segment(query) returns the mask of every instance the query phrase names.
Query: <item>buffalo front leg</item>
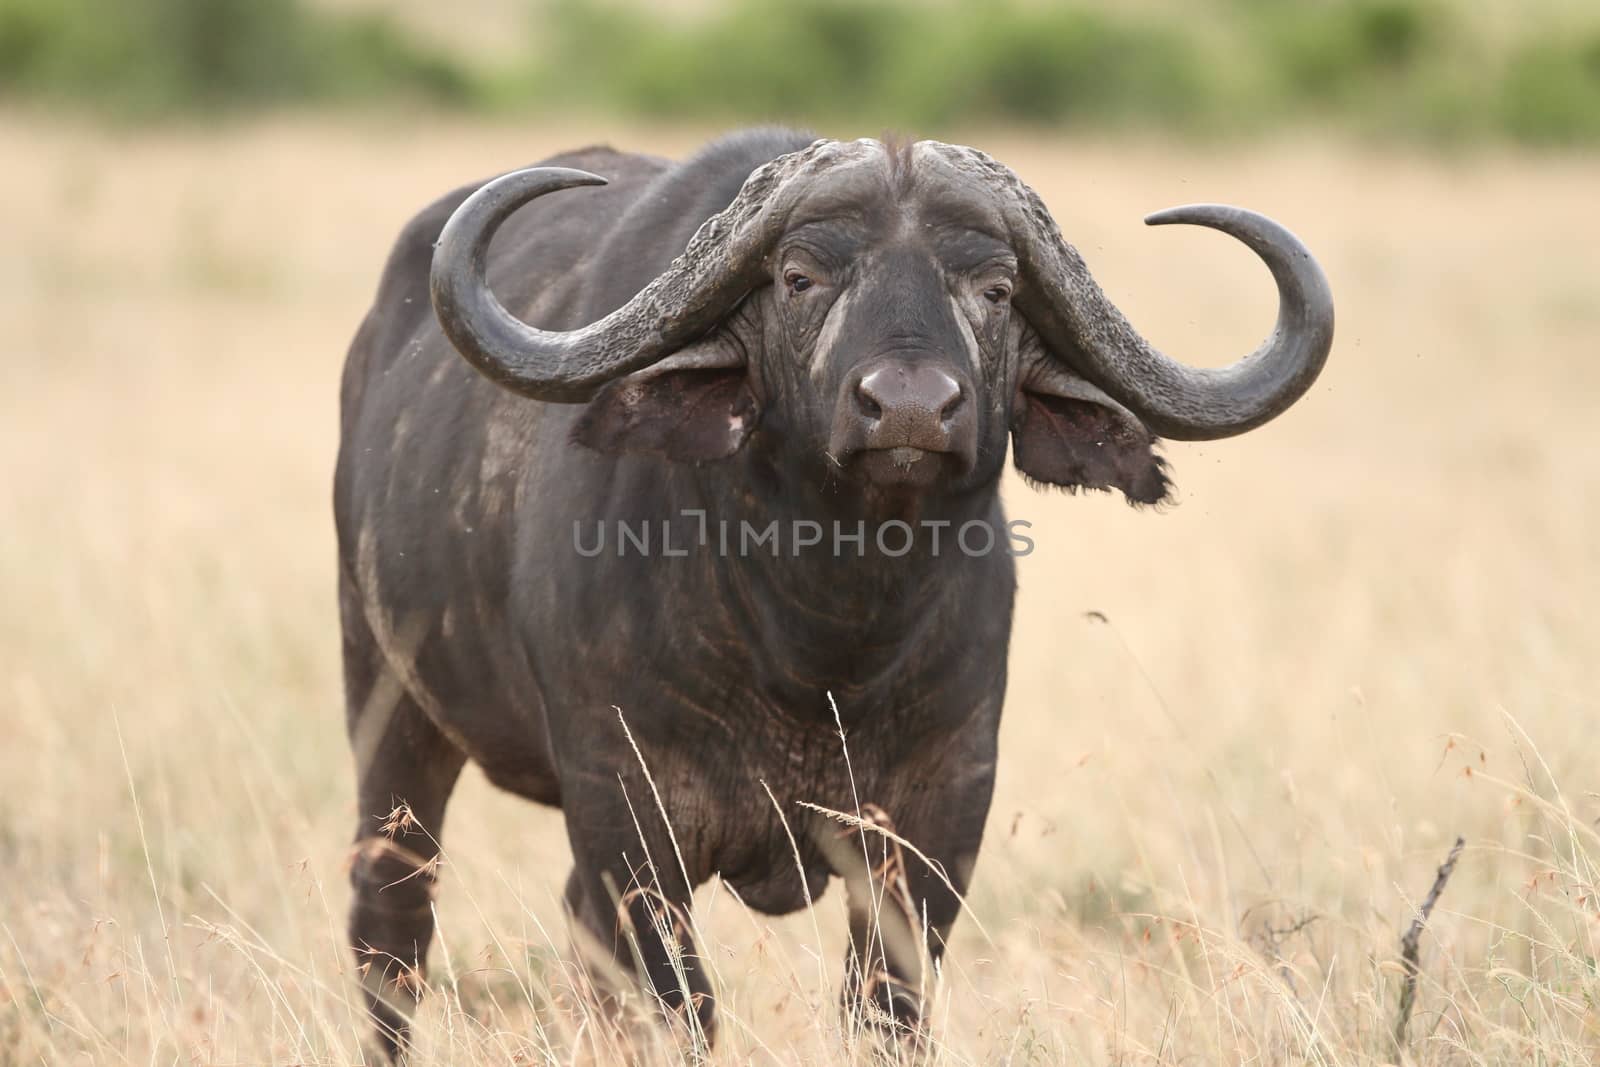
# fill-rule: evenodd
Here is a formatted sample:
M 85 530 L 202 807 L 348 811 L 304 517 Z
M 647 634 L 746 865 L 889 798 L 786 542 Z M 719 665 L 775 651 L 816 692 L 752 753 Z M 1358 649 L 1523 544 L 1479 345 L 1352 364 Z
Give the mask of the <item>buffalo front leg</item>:
M 599 863 L 591 850 L 576 848 L 578 864 L 567 883 L 566 904 L 574 921 L 580 949 L 601 973 L 591 975 L 606 992 L 614 991 L 613 977 L 635 979 L 660 1010 L 677 1037 L 699 1052 L 709 1051 L 715 1037 L 715 1005 L 706 961 L 699 955 L 691 929 L 692 887 L 685 885 L 680 875 L 660 870 L 648 862 L 633 868 L 626 862 Z M 671 860 L 670 843 L 665 854 Z
M 369 1013 L 385 1053 L 393 1060 L 407 1047 L 409 1014 L 422 993 L 428 949 L 434 930 L 433 903 L 441 829 L 447 801 L 466 759 L 387 673 L 381 670 L 359 708 L 351 711 L 351 736 L 357 759 L 358 817 L 350 874 L 353 891 L 348 929 Z
M 859 815 L 863 825 L 834 829 L 833 862 L 846 884 L 849 940 L 842 1005 L 848 1022 L 901 1036 L 913 1035 L 920 1030 L 925 976 L 922 914 L 913 896 L 903 848 L 889 814 L 876 804 L 863 804 Z
M 850 938 L 842 1003 L 848 1022 L 895 1038 L 919 1041 L 924 1033 L 924 1007 L 932 967 L 942 957 L 949 932 L 959 913 L 977 841 L 950 837 L 948 825 L 932 833 L 929 828 L 903 824 L 904 836 L 884 809 L 871 803 L 861 806 L 861 825 L 837 829 L 831 849 L 836 870 L 846 882 Z M 907 851 L 900 842 L 924 842 L 921 849 L 936 866 Z M 982 834 L 978 819 L 975 834 Z

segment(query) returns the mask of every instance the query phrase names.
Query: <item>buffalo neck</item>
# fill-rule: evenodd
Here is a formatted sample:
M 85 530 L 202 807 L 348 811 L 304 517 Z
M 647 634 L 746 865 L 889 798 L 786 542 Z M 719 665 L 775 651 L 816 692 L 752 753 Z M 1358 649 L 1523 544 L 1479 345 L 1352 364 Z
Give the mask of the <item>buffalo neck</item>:
M 840 698 L 842 716 L 851 717 L 845 703 L 865 715 L 875 697 L 904 686 L 919 673 L 909 669 L 923 658 L 939 656 L 939 642 L 959 639 L 962 604 L 973 604 L 979 583 L 1010 580 L 1011 563 L 996 483 L 957 494 L 929 494 L 895 504 L 872 501 L 856 486 L 779 471 L 756 455 L 743 455 L 697 470 L 712 525 L 730 531 L 728 548 L 706 578 L 730 607 L 729 615 L 761 636 L 757 646 L 775 677 L 801 701 L 825 687 Z M 994 535 L 987 551 L 963 551 L 960 530 L 972 523 L 984 524 Z M 770 532 L 776 523 L 777 549 L 737 539 L 748 529 Z M 966 548 L 983 549 L 990 538 L 974 526 Z M 832 714 L 820 700 L 816 710 Z

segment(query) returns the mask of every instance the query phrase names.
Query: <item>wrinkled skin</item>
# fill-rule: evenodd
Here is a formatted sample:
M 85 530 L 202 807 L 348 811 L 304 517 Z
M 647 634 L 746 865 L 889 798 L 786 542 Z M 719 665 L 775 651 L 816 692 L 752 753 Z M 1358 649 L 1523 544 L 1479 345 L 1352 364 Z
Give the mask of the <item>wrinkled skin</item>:
M 927 926 L 929 953 L 939 956 L 974 868 L 992 789 L 1015 584 L 1010 556 L 951 551 L 949 531 L 974 518 L 1004 529 L 997 488 L 1010 438 L 1019 469 L 1036 483 L 1122 491 L 1132 502 L 1154 503 L 1168 490 L 1150 433 L 1129 413 L 1045 353 L 1020 311 L 1016 256 L 998 213 L 971 185 L 941 180 L 939 160 L 911 147 L 881 149 L 831 173 L 793 204 L 761 284 L 696 348 L 692 367 L 662 363 L 605 386 L 586 404 L 540 404 L 498 388 L 456 355 L 430 314 L 427 283 L 432 244 L 471 186 L 430 205 L 402 233 L 346 364 L 336 499 L 349 728 L 359 771 L 352 931 L 380 1029 L 396 1049 L 431 935 L 432 868 L 449 793 L 468 759 L 501 788 L 564 811 L 575 862 L 565 897 L 580 929 L 629 968 L 634 938 L 646 982 L 668 1011 L 713 1031 L 711 987 L 685 921 L 693 886 L 719 874 L 754 909 L 781 915 L 819 896 L 835 873 L 854 879 L 846 1003 L 865 997 L 914 1027 L 920 961 L 870 945 L 860 853 L 800 802 L 855 814 L 867 804 L 949 875 L 948 886 L 918 859 L 901 862 L 896 901 Z M 553 194 L 522 209 L 496 238 L 488 277 L 507 308 L 540 328 L 573 329 L 616 309 L 659 273 L 759 164 L 810 142 L 798 134 L 763 130 L 722 141 L 682 165 L 595 147 L 548 161 L 602 175 L 610 184 Z M 674 519 L 674 544 L 695 541 L 693 508 L 718 523 L 948 521 L 944 551 L 883 556 L 869 533 L 863 551 L 751 554 L 617 555 L 614 522 Z M 596 557 L 575 551 L 574 522 L 591 542 L 601 519 L 614 536 Z M 670 838 L 622 720 L 670 817 Z M 402 803 L 409 819 L 385 832 L 384 819 Z

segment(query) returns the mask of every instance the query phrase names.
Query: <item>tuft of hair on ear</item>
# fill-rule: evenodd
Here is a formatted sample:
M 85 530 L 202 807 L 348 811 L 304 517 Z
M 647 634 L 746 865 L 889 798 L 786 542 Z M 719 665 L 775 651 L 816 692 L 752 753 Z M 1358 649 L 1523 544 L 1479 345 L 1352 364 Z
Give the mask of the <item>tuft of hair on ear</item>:
M 1150 455 L 1151 465 L 1148 473 L 1129 489 L 1123 489 L 1126 502 L 1135 508 L 1146 507 L 1157 509 L 1176 504 L 1175 487 L 1170 476 L 1168 460 L 1158 451 L 1160 439 L 1152 437 L 1150 444 Z

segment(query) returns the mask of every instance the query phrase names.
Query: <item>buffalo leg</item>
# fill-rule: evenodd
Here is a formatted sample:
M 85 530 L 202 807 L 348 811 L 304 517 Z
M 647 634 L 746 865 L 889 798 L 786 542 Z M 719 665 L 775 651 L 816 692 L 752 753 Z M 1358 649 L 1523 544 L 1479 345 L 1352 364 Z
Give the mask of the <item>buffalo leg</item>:
M 581 933 L 598 950 L 608 953 L 615 968 L 638 979 L 647 994 L 654 998 L 674 1029 L 698 1048 L 709 1049 L 714 1038 L 715 1020 L 714 1001 L 705 962 L 699 955 L 690 929 L 689 912 L 693 892 L 677 877 L 644 866 L 635 872 L 624 863 L 586 864 L 580 851 L 578 865 L 567 882 L 566 904 Z
M 846 884 L 850 942 L 847 954 L 843 1006 L 848 1021 L 898 1038 L 919 1039 L 923 1032 L 923 999 L 926 993 L 927 968 L 942 956 L 950 929 L 958 916 L 970 863 L 953 863 L 943 852 L 975 854 L 977 841 L 970 842 L 970 849 L 924 848 L 951 880 L 950 886 L 920 858 L 909 856 L 896 839 L 901 836 L 888 814 L 879 806 L 865 803 L 860 811 L 864 826 L 844 829 L 833 851 Z M 906 841 L 939 835 L 923 835 L 907 827 Z
M 849 937 L 843 1003 L 848 1021 L 899 1034 L 915 1033 L 920 1027 L 923 971 L 922 918 L 911 888 L 903 849 L 891 836 L 897 832 L 888 814 L 877 805 L 866 804 L 860 809 L 864 827 L 851 826 L 836 832 L 835 863 L 846 883 Z
M 427 953 L 434 929 L 432 906 L 441 829 L 446 805 L 465 760 L 403 688 L 360 628 L 353 636 L 348 628 L 363 625 L 346 611 L 345 667 L 349 730 L 357 762 L 358 819 L 350 873 L 353 892 L 348 929 L 369 1012 L 385 1051 L 394 1059 L 405 1048 L 410 1010 L 422 993 Z

